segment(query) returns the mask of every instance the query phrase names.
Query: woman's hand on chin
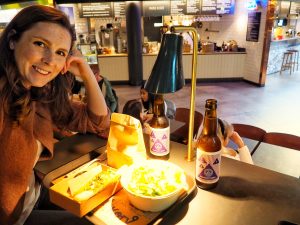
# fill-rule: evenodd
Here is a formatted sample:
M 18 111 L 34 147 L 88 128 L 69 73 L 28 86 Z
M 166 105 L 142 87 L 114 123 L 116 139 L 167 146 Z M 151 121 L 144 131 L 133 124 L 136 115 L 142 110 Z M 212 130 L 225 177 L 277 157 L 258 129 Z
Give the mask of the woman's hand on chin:
M 68 71 L 72 73 L 74 75 L 82 78 L 83 80 L 84 78 L 83 76 L 88 70 L 90 73 L 90 69 L 89 65 L 84 58 L 79 50 L 76 49 L 72 51 L 72 52 L 68 57 L 66 61 L 65 65 L 62 71 L 62 74 L 66 73 Z

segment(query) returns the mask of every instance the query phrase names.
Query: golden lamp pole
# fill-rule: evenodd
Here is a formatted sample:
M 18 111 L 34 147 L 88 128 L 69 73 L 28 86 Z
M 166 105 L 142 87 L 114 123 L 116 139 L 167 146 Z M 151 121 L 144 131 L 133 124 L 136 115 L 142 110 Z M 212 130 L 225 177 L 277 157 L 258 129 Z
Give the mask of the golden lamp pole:
M 193 151 L 193 141 L 194 121 L 195 104 L 196 84 L 197 66 L 198 40 L 197 31 L 194 27 L 188 26 L 172 26 L 171 28 L 171 32 L 192 32 L 193 46 L 192 69 L 191 86 L 190 109 L 189 125 L 188 142 L 188 146 L 187 161 L 192 161 L 194 156 Z

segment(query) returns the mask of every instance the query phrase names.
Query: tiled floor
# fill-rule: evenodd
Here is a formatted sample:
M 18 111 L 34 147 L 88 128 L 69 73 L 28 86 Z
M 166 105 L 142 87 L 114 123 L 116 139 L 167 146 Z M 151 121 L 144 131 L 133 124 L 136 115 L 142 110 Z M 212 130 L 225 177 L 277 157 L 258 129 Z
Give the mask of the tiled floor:
M 259 87 L 243 82 L 226 82 L 198 84 L 196 91 L 196 109 L 204 114 L 204 107 L 205 99 L 214 98 L 218 99 L 218 116 L 221 118 L 233 123 L 245 123 L 261 127 L 268 131 L 284 132 L 300 136 L 300 72 L 296 72 L 291 75 L 287 73 L 268 75 L 265 87 Z M 114 87 L 119 97 L 120 109 L 122 109 L 126 101 L 131 99 L 138 98 L 140 87 L 125 85 L 115 85 Z M 183 89 L 175 93 L 166 95 L 165 98 L 174 101 L 177 107 L 189 107 L 190 101 L 190 86 L 186 85 Z

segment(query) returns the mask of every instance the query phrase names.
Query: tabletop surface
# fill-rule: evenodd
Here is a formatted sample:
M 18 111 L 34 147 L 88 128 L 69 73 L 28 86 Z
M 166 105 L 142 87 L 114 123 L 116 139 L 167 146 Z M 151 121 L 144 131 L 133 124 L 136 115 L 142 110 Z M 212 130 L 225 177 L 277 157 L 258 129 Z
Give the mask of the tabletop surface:
M 300 225 L 300 180 L 293 177 L 252 165 L 224 157 L 222 157 L 221 168 L 221 177 L 218 185 L 214 190 L 207 191 L 197 188 L 197 194 L 190 202 L 179 209 L 166 219 L 160 224 L 185 224 L 189 225 L 194 224 L 208 225 L 215 224 L 229 225 L 236 224 L 276 225 L 281 221 L 289 221 Z M 186 154 L 186 146 L 171 141 L 171 156 L 169 160 L 179 165 L 189 174 L 194 175 L 195 166 L 195 162 L 188 162 L 184 159 Z
M 279 146 L 269 144 L 261 142 L 256 150 L 252 156 L 255 165 L 266 168 L 272 170 L 298 178 L 300 178 L 300 151 Z
M 163 220 L 159 224 L 168 225 L 172 224 L 189 225 L 197 224 L 206 225 L 216 225 L 220 224 L 225 225 L 239 224 L 248 225 L 266 225 L 270 224 L 275 225 L 280 223 L 280 221 L 289 221 L 300 225 L 300 179 L 263 168 L 224 157 L 222 157 L 221 168 L 221 176 L 218 186 L 214 189 L 207 191 L 197 188 L 193 195 L 190 196 L 186 202 L 170 212 L 166 214 Z M 189 162 L 185 159 L 187 151 L 187 145 L 171 142 L 170 145 L 170 161 L 177 164 L 184 169 L 187 174 L 194 176 L 195 166 L 195 161 Z M 86 143 L 83 136 L 79 137 L 83 139 L 78 143 L 74 142 L 70 143 L 69 149 L 74 149 L 75 146 L 80 153 Z M 99 149 L 105 150 L 105 146 Z

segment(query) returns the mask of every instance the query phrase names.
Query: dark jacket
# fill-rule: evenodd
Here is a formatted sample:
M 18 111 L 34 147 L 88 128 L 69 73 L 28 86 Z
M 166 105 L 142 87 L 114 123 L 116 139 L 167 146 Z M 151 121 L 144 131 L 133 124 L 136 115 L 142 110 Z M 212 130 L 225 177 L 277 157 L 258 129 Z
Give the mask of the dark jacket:
M 111 111 L 112 112 L 118 112 L 118 98 L 115 91 L 112 87 L 111 84 L 107 78 L 103 77 L 102 76 L 102 80 L 98 82 L 98 84 L 105 98 L 106 103 L 108 107 Z

